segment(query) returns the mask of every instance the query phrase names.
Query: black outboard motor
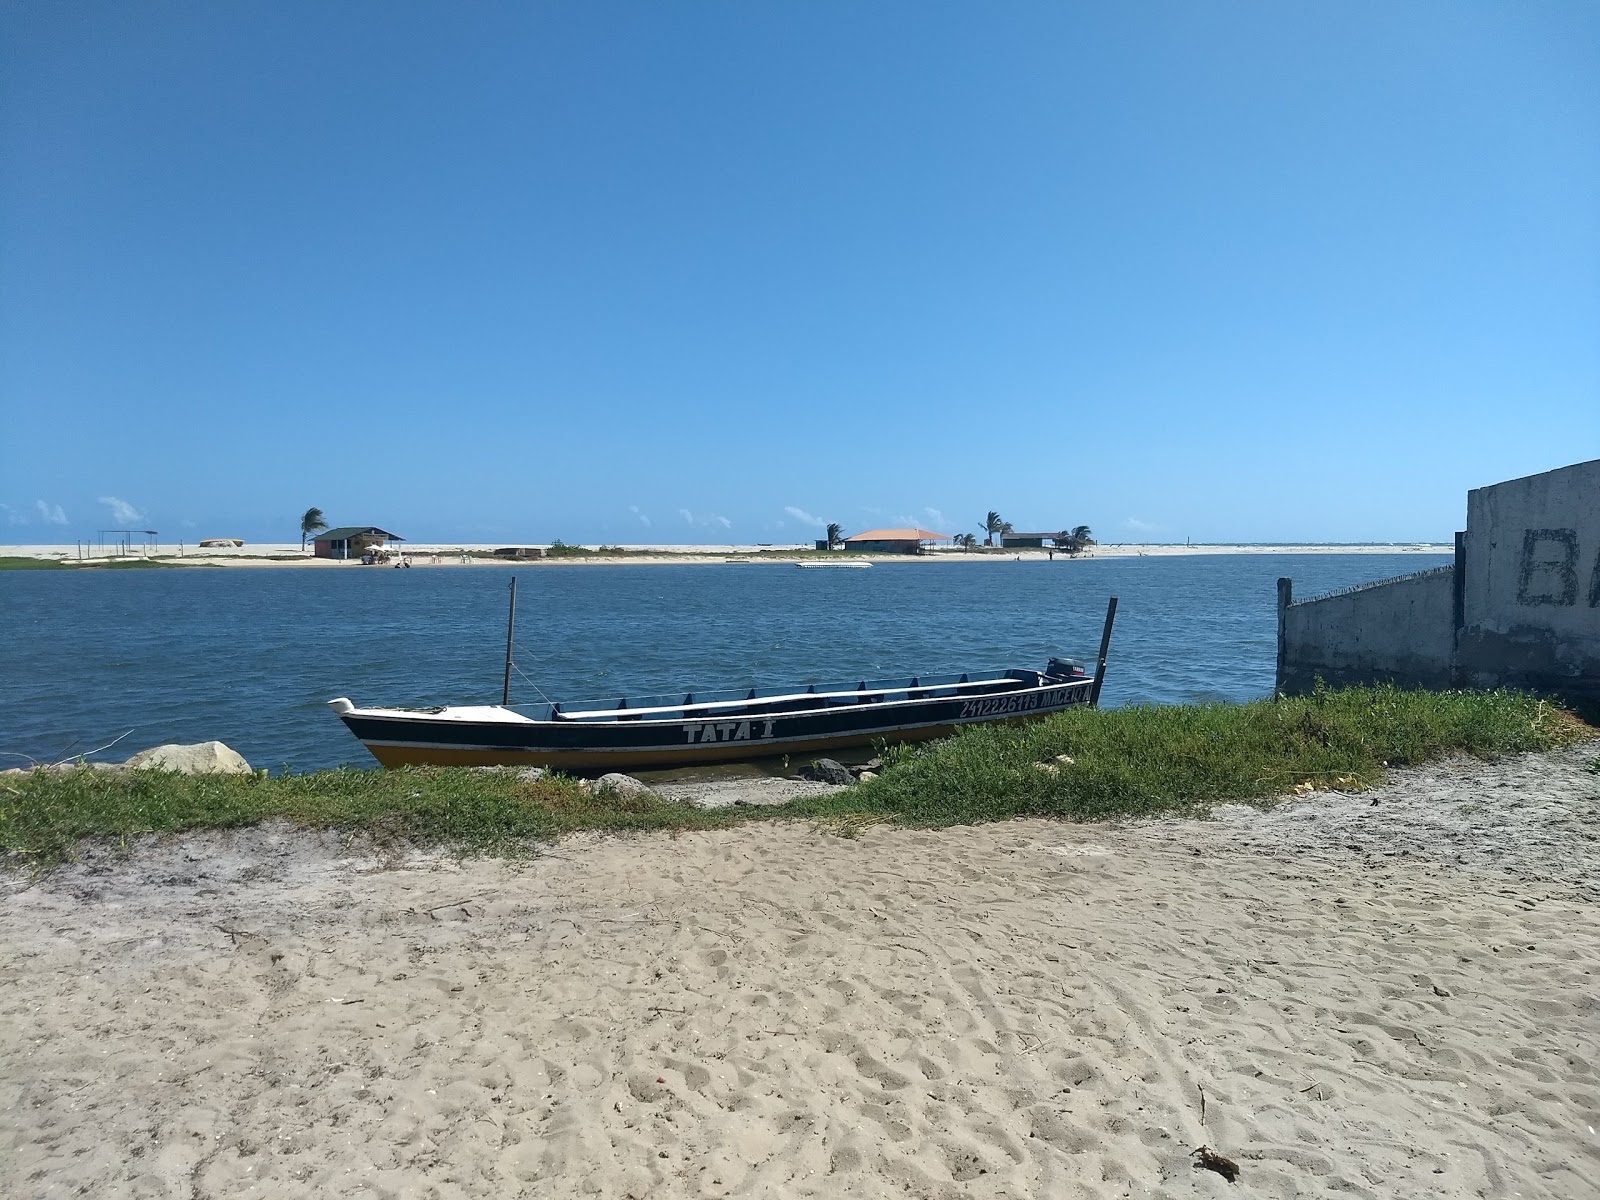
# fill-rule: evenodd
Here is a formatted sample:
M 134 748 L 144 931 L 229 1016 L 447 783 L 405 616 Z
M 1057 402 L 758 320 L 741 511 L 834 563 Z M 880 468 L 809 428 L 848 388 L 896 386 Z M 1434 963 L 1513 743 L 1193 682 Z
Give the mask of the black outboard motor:
M 1046 674 L 1051 677 L 1067 679 L 1085 677 L 1083 663 L 1078 660 L 1051 657 L 1048 661 Z

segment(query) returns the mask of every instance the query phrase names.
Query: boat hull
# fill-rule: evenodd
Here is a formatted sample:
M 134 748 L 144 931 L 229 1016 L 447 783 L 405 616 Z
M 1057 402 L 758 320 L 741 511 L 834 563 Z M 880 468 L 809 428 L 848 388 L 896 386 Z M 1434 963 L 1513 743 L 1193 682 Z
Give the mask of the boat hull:
M 582 773 L 702 766 L 783 756 L 801 758 L 882 742 L 917 742 L 948 736 L 967 724 L 1024 721 L 1091 701 L 1092 680 L 1079 679 L 985 695 L 942 697 L 881 703 L 839 703 L 818 710 L 797 712 L 763 711 L 759 703 L 709 714 L 687 711 L 677 719 L 563 720 L 471 720 L 398 710 L 352 708 L 338 715 L 383 766 L 536 766 Z

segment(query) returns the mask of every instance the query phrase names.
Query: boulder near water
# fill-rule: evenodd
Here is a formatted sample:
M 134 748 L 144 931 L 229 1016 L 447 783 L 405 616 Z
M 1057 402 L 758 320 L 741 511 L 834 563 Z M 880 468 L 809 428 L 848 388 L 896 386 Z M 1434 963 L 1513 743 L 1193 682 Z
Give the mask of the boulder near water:
M 845 767 L 834 759 L 820 758 L 813 761 L 798 772 L 801 779 L 838 785 L 849 785 L 855 782 L 855 776 Z
M 652 795 L 654 791 L 641 781 L 629 775 L 618 773 L 609 773 L 600 777 L 595 788 L 600 791 L 608 791 L 620 796 Z
M 184 774 L 249 774 L 253 770 L 243 757 L 220 741 L 208 741 L 200 744 L 164 744 L 141 751 L 131 756 L 123 765 L 130 769 L 152 769 L 173 771 Z

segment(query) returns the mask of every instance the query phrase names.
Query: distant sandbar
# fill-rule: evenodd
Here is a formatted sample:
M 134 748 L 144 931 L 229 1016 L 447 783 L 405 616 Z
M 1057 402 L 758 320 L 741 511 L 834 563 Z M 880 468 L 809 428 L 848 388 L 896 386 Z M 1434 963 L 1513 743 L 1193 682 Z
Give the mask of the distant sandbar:
M 404 555 L 414 567 L 611 565 L 712 564 L 731 562 L 765 565 L 824 559 L 808 545 L 790 544 L 666 545 L 632 545 L 612 547 L 608 553 L 569 554 L 554 558 L 522 559 L 492 557 L 494 549 L 510 544 L 548 550 L 545 544 L 531 542 L 451 545 L 429 543 L 403 546 Z M 240 547 L 212 548 L 164 543 L 130 555 L 85 554 L 76 545 L 0 545 L 0 558 L 27 558 L 87 566 L 134 557 L 180 566 L 330 568 L 360 567 L 359 561 L 318 559 L 295 543 L 250 544 Z M 1225 555 L 1361 554 L 1450 554 L 1454 546 L 1440 543 L 1285 544 L 1118 544 L 1096 545 L 1075 559 Z M 834 557 L 861 559 L 884 565 L 943 563 L 996 563 L 1070 558 L 1063 552 L 1044 549 L 976 549 L 971 552 L 940 547 L 921 555 L 834 553 Z

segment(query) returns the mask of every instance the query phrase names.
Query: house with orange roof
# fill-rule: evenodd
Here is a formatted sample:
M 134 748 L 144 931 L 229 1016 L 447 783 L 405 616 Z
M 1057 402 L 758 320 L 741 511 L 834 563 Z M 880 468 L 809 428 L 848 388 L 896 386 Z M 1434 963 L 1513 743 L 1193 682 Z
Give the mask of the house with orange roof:
M 950 541 L 949 535 L 917 528 L 897 528 L 864 531 L 843 539 L 843 545 L 850 550 L 869 553 L 893 553 L 920 554 L 930 544 Z

